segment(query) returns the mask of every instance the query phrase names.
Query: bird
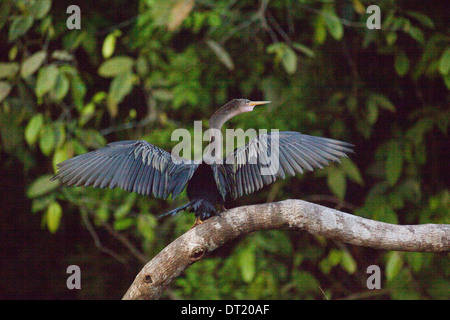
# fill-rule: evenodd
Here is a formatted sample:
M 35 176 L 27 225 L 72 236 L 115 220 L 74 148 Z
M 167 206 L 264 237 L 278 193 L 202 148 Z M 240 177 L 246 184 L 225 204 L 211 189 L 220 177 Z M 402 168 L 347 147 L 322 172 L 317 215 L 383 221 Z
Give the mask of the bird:
M 164 150 L 144 140 L 128 140 L 109 143 L 104 147 L 69 159 L 57 164 L 57 172 L 51 180 L 59 180 L 63 185 L 102 188 L 119 188 L 146 196 L 167 199 L 170 195 L 174 200 L 185 188 L 189 202 L 159 216 L 174 215 L 183 211 L 194 211 L 195 221 L 193 227 L 202 223 L 207 219 L 226 211 L 224 204 L 226 200 L 239 198 L 257 191 L 281 178 L 314 170 L 316 168 L 323 168 L 333 162 L 340 162 L 340 158 L 346 158 L 348 154 L 353 152 L 353 144 L 333 139 L 308 135 L 292 131 L 272 131 L 261 133 L 242 146 L 235 149 L 224 157 L 212 153 L 213 158 L 223 161 L 211 161 L 211 153 L 208 160 L 204 155 L 202 161 L 188 160 Z M 247 99 L 233 99 L 217 110 L 209 119 L 209 129 L 220 131 L 227 121 L 240 114 L 254 111 L 255 106 L 266 104 L 271 101 L 251 101 Z M 208 147 L 211 151 L 216 135 L 212 135 Z M 274 158 L 274 163 L 268 160 Z M 276 162 L 277 166 L 271 166 Z

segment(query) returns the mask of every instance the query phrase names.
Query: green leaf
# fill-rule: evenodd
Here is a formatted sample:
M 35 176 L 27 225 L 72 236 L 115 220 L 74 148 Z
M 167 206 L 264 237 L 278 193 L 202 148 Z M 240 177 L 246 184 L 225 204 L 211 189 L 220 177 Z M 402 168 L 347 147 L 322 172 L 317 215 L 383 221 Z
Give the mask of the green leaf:
M 172 100 L 174 96 L 172 92 L 168 90 L 162 89 L 156 89 L 152 91 L 152 93 L 155 98 L 156 99 L 160 101 L 170 101 Z
M 45 156 L 49 156 L 54 148 L 56 143 L 56 139 L 54 129 L 51 125 L 47 125 L 41 130 L 39 144 L 41 151 Z
M 336 40 L 341 40 L 343 36 L 344 32 L 344 29 L 342 24 L 333 7 L 326 5 L 322 10 L 325 21 L 326 26 L 328 30 L 332 37 Z
M 271 54 L 275 54 L 275 56 L 276 62 L 280 61 L 284 52 L 286 46 L 288 46 L 284 43 L 280 42 L 276 42 L 271 44 L 266 48 L 267 53 Z
M 0 81 L 0 102 L 2 102 L 9 94 L 12 88 L 12 87 L 9 83 L 4 81 Z
M 357 267 L 357 266 L 356 262 L 352 256 L 348 251 L 344 250 L 342 252 L 342 259 L 340 264 L 347 273 L 352 274 L 356 271 Z
M 44 118 L 42 114 L 38 113 L 31 118 L 25 129 L 25 139 L 28 144 L 28 145 L 32 145 L 36 142 L 43 124 L 44 122 Z
M 49 65 L 44 67 L 39 70 L 36 85 L 36 96 L 41 97 L 52 89 L 56 84 L 59 72 L 57 67 L 54 65 Z
M 305 271 L 300 271 L 299 273 L 296 269 L 295 271 L 296 271 L 293 275 L 293 279 L 297 289 L 302 292 L 308 291 L 315 292 L 320 292 L 320 284 L 316 278 L 310 273 Z
M 54 171 L 56 172 L 57 170 L 57 164 L 58 164 L 70 158 L 74 155 L 73 149 L 71 143 L 65 143 L 63 146 L 55 150 L 52 162 Z
M 61 148 L 64 144 L 66 140 L 66 130 L 64 122 L 60 121 L 57 121 L 53 123 L 53 126 L 55 134 L 55 149 Z
M 396 32 L 390 31 L 392 32 L 387 32 L 386 35 L 386 41 L 389 46 L 390 46 L 394 45 L 397 39 L 397 37 L 398 37 Z
M 127 217 L 117 220 L 115 220 L 113 226 L 116 231 L 120 231 L 125 230 L 131 227 L 135 223 L 135 219 L 131 217 Z
M 449 73 L 450 69 L 450 47 L 447 47 L 445 51 L 442 55 L 439 60 L 439 72 L 443 75 L 445 75 Z
M 341 165 L 344 171 L 349 178 L 360 185 L 364 185 L 363 180 L 359 169 L 353 161 L 347 158 L 343 158 L 341 161 Z
M 102 147 L 106 144 L 106 140 L 100 133 L 100 132 L 94 129 L 79 129 L 75 131 L 75 135 L 82 141 L 83 141 L 83 144 L 91 148 L 95 148 L 96 149 Z
M 33 5 L 31 7 L 31 12 L 36 19 L 41 19 L 45 17 L 50 10 L 50 9 L 52 5 L 52 1 L 50 0 L 35 0 Z
M 136 61 L 136 70 L 139 75 L 143 78 L 147 76 L 149 72 L 149 65 L 147 59 L 143 56 L 139 56 L 137 60 Z
M 252 244 L 248 244 L 242 247 L 241 247 L 237 254 L 238 255 L 237 260 L 241 273 L 242 279 L 248 283 L 252 281 L 254 277 L 256 268 L 255 265 L 256 256 L 255 255 L 255 246 Z
M 292 74 L 297 70 L 297 56 L 294 50 L 286 44 L 281 42 L 277 42 L 272 44 L 267 47 L 267 52 L 271 54 L 275 54 L 275 63 L 281 62 L 284 68 L 287 73 Z
M 413 26 L 408 26 L 410 27 L 404 28 L 404 31 L 407 33 L 414 39 L 421 44 L 422 44 L 425 42 L 425 38 L 423 33 L 422 30 L 417 27 Z
M 403 154 L 402 150 L 398 141 L 393 140 L 389 142 L 387 150 L 386 169 L 386 176 L 388 183 L 392 186 L 396 184 L 402 172 L 403 166 Z
M 80 113 L 79 121 L 79 125 L 82 126 L 83 126 L 94 116 L 95 112 L 95 103 L 91 102 L 90 102 L 84 107 Z
M 327 33 L 326 34 L 325 19 L 322 15 L 317 15 L 315 20 L 314 21 L 314 41 L 319 44 L 323 44 L 325 42 Z
M 327 256 L 327 257 L 319 261 L 319 267 L 322 273 L 327 274 L 328 274 L 331 272 L 332 266 L 333 268 L 332 262 L 329 258 L 329 256 Z
M 54 59 L 64 61 L 70 61 L 74 60 L 74 56 L 72 54 L 65 50 L 56 50 L 52 52 L 51 57 Z
M 114 217 L 118 220 L 122 219 L 123 218 L 130 212 L 131 208 L 131 204 L 127 203 L 121 205 L 115 210 L 114 211 Z
M 400 195 L 405 199 L 411 201 L 420 201 L 422 196 L 421 189 L 421 185 L 418 180 L 412 179 L 411 178 L 406 180 L 399 186 L 398 190 Z
M 333 267 L 337 265 L 341 262 L 342 258 L 342 253 L 340 250 L 336 249 L 332 249 L 329 254 L 327 258 L 329 261 L 331 267 Z
M 388 252 L 385 272 L 387 280 L 391 280 L 395 278 L 398 275 L 402 268 L 403 264 L 403 260 L 402 256 L 399 252 L 395 251 Z
M 59 228 L 62 214 L 62 209 L 58 202 L 54 201 L 52 202 L 51 202 L 47 209 L 46 216 L 46 224 L 48 229 L 51 233 L 55 233 L 58 229 Z
M 42 210 L 47 209 L 51 202 L 55 200 L 55 194 L 51 194 L 44 196 L 32 199 L 31 212 L 34 213 L 35 213 L 39 211 L 44 211 Z
M 331 191 L 340 199 L 344 199 L 346 191 L 346 181 L 344 171 L 343 171 L 339 168 L 333 167 L 329 167 L 327 171 L 327 183 Z
M 135 61 L 131 58 L 126 56 L 118 56 L 110 59 L 102 63 L 99 68 L 98 72 L 100 76 L 108 78 L 117 76 L 120 74 L 131 73 Z
M 115 219 L 119 220 L 125 217 L 130 211 L 131 210 L 136 198 L 136 194 L 134 193 L 130 193 L 132 194 L 128 194 L 124 203 L 119 206 L 114 212 L 114 215 Z
M 71 143 L 71 147 L 73 148 L 75 154 L 78 155 L 86 153 L 89 151 L 83 142 L 82 144 L 79 140 L 84 141 L 81 137 L 78 141 L 78 139 L 71 139 L 69 143 Z
M 377 121 L 378 117 L 378 106 L 375 100 L 370 97 L 369 97 L 366 103 L 367 111 L 366 117 L 368 122 L 372 125 Z
M 7 78 L 14 78 L 20 68 L 18 63 L 16 62 L 12 62 L 8 63 L 0 62 L 0 79 Z
M 295 51 L 291 48 L 287 46 L 286 47 L 281 61 L 285 70 L 288 74 L 292 74 L 296 72 L 298 63 L 297 58 Z
M 148 241 L 152 242 L 154 240 L 155 236 L 155 231 L 154 229 L 156 225 L 156 220 L 155 216 L 148 214 L 139 214 L 136 220 L 138 232 Z
M 188 16 L 195 4 L 195 0 L 177 0 L 174 5 L 171 6 L 170 13 L 167 20 L 166 24 L 169 31 L 175 31 L 182 23 Z
M 407 56 L 404 52 L 399 52 L 395 57 L 395 69 L 397 74 L 402 77 L 408 72 L 410 66 L 408 57 Z
M 97 224 L 102 224 L 105 222 L 107 222 L 110 216 L 109 204 L 109 200 L 110 198 L 105 199 L 107 200 L 103 199 L 103 200 L 95 213 L 96 220 L 95 220 Z
M 47 174 L 42 176 L 41 176 L 35 180 L 33 182 L 29 187 L 27 190 L 27 197 L 30 198 L 34 198 L 42 196 L 56 189 L 60 184 L 58 181 L 50 181 L 50 180 L 53 176 L 54 175 Z
M 133 75 L 131 71 L 127 71 L 122 73 L 121 73 L 116 76 L 111 83 L 109 91 L 109 98 L 115 103 L 120 103 L 125 96 L 130 93 L 133 87 Z
M 422 267 L 424 259 L 423 258 L 424 254 L 421 252 L 405 252 L 405 256 L 406 260 L 411 267 L 412 267 L 413 271 L 417 273 Z
M 84 104 L 84 97 L 86 94 L 87 90 L 86 86 L 79 75 L 76 74 L 71 76 L 71 92 L 74 102 L 75 105 L 79 111 L 83 108 Z
M 51 95 L 55 100 L 59 102 L 62 101 L 67 94 L 69 90 L 70 86 L 70 82 L 69 79 L 65 73 L 59 72 L 57 78 L 55 85 L 51 91 Z
M 23 79 L 27 78 L 36 72 L 40 67 L 46 58 L 47 56 L 47 52 L 45 51 L 39 51 L 33 54 L 24 61 L 21 67 L 21 75 Z
M 113 32 L 109 34 L 108 34 L 105 39 L 103 43 L 102 50 L 102 55 L 105 59 L 109 59 L 113 54 L 115 50 L 116 38 L 116 34 L 117 33 Z
M 430 18 L 426 15 L 422 13 L 414 11 L 406 11 L 407 14 L 412 17 L 423 25 L 430 28 L 434 28 L 434 23 L 431 18 Z
M 353 7 L 355 11 L 356 12 L 361 15 L 366 13 L 366 8 L 364 4 L 359 0 L 353 0 Z
M 28 30 L 32 27 L 34 20 L 33 16 L 31 15 L 28 15 L 24 16 L 19 16 L 14 18 L 10 26 L 9 32 L 8 35 L 8 41 L 13 41 L 19 38 L 25 34 L 26 34 Z
M 395 105 L 385 96 L 381 94 L 373 93 L 370 95 L 370 99 L 374 100 L 380 108 L 394 112 L 396 111 Z
M 302 53 L 311 58 L 314 58 L 315 56 L 315 55 L 314 51 L 309 48 L 308 47 L 304 45 L 299 43 L 293 42 L 292 45 L 292 47 Z
M 98 91 L 91 99 L 92 103 L 98 104 L 104 102 L 107 96 L 106 92 L 102 91 Z
M 226 66 L 228 70 L 234 70 L 234 65 L 233 61 L 231 57 L 228 53 L 221 45 L 216 42 L 212 40 L 207 40 L 207 44 L 210 48 L 216 55 L 221 62 Z

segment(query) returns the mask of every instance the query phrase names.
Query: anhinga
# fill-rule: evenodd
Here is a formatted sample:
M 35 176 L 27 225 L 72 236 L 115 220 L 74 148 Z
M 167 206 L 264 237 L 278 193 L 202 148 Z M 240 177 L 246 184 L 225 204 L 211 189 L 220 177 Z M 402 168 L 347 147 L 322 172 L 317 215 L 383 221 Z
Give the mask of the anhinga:
M 217 209 L 224 209 L 224 202 L 227 195 L 236 198 L 252 193 L 273 182 L 279 177 L 301 173 L 305 170 L 311 171 L 315 168 L 323 168 L 330 161 L 339 162 L 339 157 L 346 157 L 346 153 L 352 152 L 351 144 L 336 140 L 302 134 L 298 132 L 285 131 L 260 134 L 241 147 L 228 154 L 223 162 L 209 163 L 187 160 L 179 157 L 173 158 L 171 154 L 146 141 L 121 141 L 108 144 L 106 147 L 74 157 L 58 164 L 58 172 L 54 178 L 69 186 L 90 186 L 102 188 L 111 188 L 118 187 L 130 192 L 165 199 L 170 195 L 174 198 L 180 194 L 186 186 L 189 202 L 162 215 L 173 215 L 183 210 L 195 212 L 196 224 L 218 213 Z M 210 129 L 221 129 L 224 123 L 238 114 L 253 111 L 254 106 L 267 103 L 268 101 L 252 101 L 245 99 L 234 99 L 217 110 L 209 120 Z M 270 174 L 261 173 L 267 159 L 271 156 L 272 143 L 278 142 L 278 169 Z

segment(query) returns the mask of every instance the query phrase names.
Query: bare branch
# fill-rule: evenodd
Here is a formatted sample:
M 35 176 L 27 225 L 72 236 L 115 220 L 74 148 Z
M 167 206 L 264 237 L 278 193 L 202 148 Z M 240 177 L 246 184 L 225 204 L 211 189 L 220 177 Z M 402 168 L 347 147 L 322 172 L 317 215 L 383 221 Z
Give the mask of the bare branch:
M 284 200 L 286 201 L 241 207 L 229 210 L 218 217 L 211 218 L 182 235 L 171 243 L 143 267 L 122 299 L 158 299 L 166 287 L 189 266 L 228 241 L 241 235 L 260 230 L 271 229 L 287 229 L 304 231 L 331 239 L 355 245 L 387 250 L 434 252 L 450 251 L 450 225 L 425 224 L 421 225 L 395 225 L 367 219 L 301 200 Z

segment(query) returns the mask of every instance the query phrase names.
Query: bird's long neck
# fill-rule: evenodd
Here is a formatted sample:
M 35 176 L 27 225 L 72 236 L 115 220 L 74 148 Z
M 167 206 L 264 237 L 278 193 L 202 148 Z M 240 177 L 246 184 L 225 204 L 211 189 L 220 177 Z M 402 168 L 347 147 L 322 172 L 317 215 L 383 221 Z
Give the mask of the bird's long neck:
M 222 126 L 230 119 L 239 114 L 239 110 L 230 110 L 227 105 L 225 105 L 219 109 L 213 114 L 209 120 L 209 127 L 210 129 L 214 129 L 221 130 Z
M 222 127 L 227 121 L 235 116 L 240 113 L 238 110 L 231 108 L 226 104 L 219 109 L 210 117 L 209 122 L 209 129 L 212 129 L 220 131 Z M 221 146 L 222 141 L 216 140 L 217 133 L 211 132 L 210 140 L 210 144 L 206 147 L 207 153 L 206 151 L 207 156 L 216 157 L 216 149 Z M 220 151 L 219 149 L 219 153 L 221 153 Z

